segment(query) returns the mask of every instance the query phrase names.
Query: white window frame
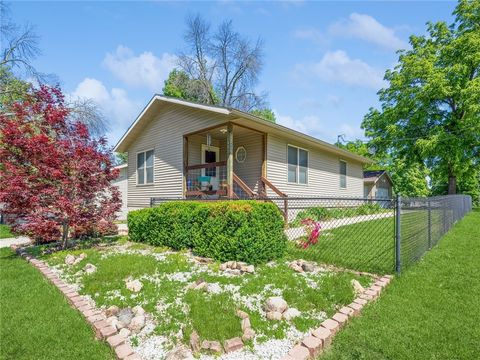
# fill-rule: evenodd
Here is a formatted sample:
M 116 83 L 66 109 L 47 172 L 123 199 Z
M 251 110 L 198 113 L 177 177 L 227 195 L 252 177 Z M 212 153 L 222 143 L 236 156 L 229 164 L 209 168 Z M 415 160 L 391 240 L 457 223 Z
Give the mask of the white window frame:
M 286 153 L 287 177 L 287 183 L 289 184 L 293 184 L 303 186 L 307 186 L 309 183 L 309 169 L 310 161 L 309 150 L 306 149 L 295 145 L 289 144 L 287 144 Z M 288 176 L 288 168 L 290 164 L 289 165 L 288 158 L 288 148 L 291 147 L 297 149 L 297 155 L 296 176 L 296 182 L 293 182 L 289 181 Z M 299 159 L 299 150 L 303 150 L 307 153 L 307 157 L 306 178 L 306 182 L 304 183 L 300 183 L 299 180 L 299 172 L 300 168 Z
M 342 190 L 346 190 L 348 187 L 348 162 L 342 159 L 339 159 L 339 188 Z M 341 173 L 341 163 L 345 163 L 345 187 L 342 187 L 341 184 L 341 180 L 343 175 Z
M 140 151 L 136 153 L 135 162 L 136 182 L 136 186 L 152 186 L 155 182 L 155 153 L 154 148 L 150 148 L 152 149 L 148 149 Z M 153 171 L 153 181 L 151 182 L 147 182 L 147 174 L 146 157 L 146 153 L 150 151 L 153 151 L 153 163 L 152 167 Z M 145 165 L 143 170 L 144 174 L 144 181 L 146 181 L 142 184 L 139 183 L 139 179 L 138 175 L 139 171 L 138 166 L 138 154 L 142 154 L 140 153 L 144 153 L 144 163 Z

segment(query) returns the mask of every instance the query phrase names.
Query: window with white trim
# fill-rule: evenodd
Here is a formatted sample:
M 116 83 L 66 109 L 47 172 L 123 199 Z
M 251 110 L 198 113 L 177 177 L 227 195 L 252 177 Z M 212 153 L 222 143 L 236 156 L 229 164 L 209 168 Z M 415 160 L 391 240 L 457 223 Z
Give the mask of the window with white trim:
M 340 188 L 345 189 L 347 188 L 347 162 L 340 159 L 339 164 L 340 183 Z
M 147 150 L 149 151 L 141 152 L 137 153 L 137 185 L 153 184 L 154 180 L 154 150 Z
M 307 184 L 308 180 L 308 151 L 294 146 L 288 145 L 287 153 L 288 173 L 288 182 L 291 183 L 303 184 Z

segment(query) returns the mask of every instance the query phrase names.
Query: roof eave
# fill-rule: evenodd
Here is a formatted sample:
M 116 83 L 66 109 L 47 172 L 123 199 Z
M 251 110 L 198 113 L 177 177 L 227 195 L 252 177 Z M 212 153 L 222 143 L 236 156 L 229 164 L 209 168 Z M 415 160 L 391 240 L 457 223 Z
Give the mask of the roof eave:
M 334 153 L 345 156 L 346 158 L 353 159 L 362 163 L 367 164 L 375 162 L 370 159 L 343 149 L 311 136 L 289 128 L 282 125 L 270 122 L 258 117 L 241 111 L 236 109 L 231 109 L 230 111 L 232 115 L 234 115 L 252 120 L 260 124 L 270 127 L 274 128 L 283 132 L 303 139 L 309 141 L 316 143 L 323 147 L 327 150 Z

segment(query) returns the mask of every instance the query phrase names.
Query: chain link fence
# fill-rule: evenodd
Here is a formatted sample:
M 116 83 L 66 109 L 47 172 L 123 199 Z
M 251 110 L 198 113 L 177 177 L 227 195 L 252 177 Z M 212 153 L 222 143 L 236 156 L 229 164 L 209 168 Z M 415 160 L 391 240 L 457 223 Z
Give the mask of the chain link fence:
M 464 217 L 468 212 L 472 210 L 472 200 L 470 196 L 464 195 L 450 195 L 426 198 L 410 198 L 404 197 L 396 199 L 399 209 L 396 224 L 396 270 L 398 274 L 403 269 L 417 262 L 425 253 L 438 243 L 441 238 L 456 222 Z
M 435 245 L 454 223 L 463 217 L 473 207 L 470 196 L 456 195 L 430 198 L 408 198 L 380 199 L 316 197 L 284 197 L 257 199 L 257 201 L 269 201 L 276 204 L 285 217 L 285 234 L 288 240 L 287 258 L 290 260 L 299 259 L 309 260 L 355 270 L 381 274 L 398 272 L 419 260 L 425 252 Z M 155 206 L 168 201 L 182 200 L 187 202 L 192 200 L 176 199 L 152 198 L 151 205 Z M 211 199 L 206 198 L 199 201 L 230 201 L 227 199 Z

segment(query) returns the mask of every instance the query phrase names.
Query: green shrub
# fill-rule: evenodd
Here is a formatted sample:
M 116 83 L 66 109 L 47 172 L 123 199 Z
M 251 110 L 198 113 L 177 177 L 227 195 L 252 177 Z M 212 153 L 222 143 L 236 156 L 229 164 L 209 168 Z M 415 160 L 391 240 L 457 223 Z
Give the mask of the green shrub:
M 283 255 L 287 242 L 284 232 L 284 221 L 281 213 L 277 206 L 272 203 L 252 201 L 226 201 L 212 202 L 177 201 L 165 203 L 157 207 L 133 211 L 128 214 L 128 221 L 129 233 L 131 240 L 158 246 L 168 246 L 175 249 L 191 248 L 198 255 L 209 257 L 222 261 L 232 260 L 248 262 L 254 264 L 265 262 Z
M 383 209 L 378 202 L 369 202 L 371 203 L 367 203 L 363 204 L 356 209 L 358 215 L 366 215 L 378 213 L 383 211 Z

